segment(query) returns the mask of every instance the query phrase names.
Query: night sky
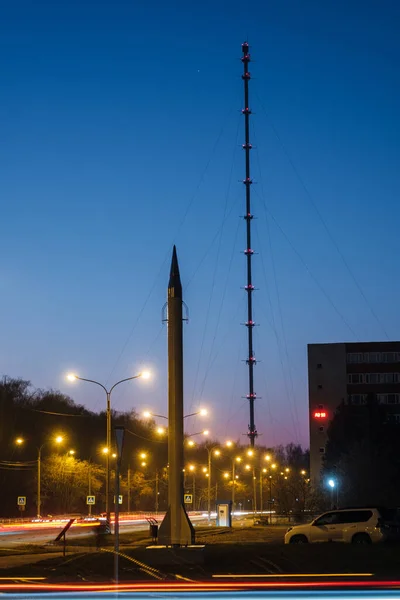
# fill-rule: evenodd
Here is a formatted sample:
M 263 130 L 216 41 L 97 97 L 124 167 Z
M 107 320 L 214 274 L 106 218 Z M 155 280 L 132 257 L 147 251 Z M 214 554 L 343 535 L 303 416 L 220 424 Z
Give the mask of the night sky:
M 188 420 L 187 431 L 192 434 L 207 425 L 213 436 L 246 440 L 248 420 L 246 354 L 246 328 L 245 259 L 244 184 L 244 130 L 241 43 L 248 38 L 252 55 L 250 88 L 253 198 L 254 297 L 256 369 L 256 424 L 262 445 L 295 442 L 308 445 L 308 425 L 306 346 L 311 342 L 400 339 L 399 208 L 400 5 L 397 1 L 283 0 L 268 2 L 204 2 L 40 1 L 15 0 L 3 3 L 1 20 L 0 167 L 1 233 L 0 240 L 1 374 L 29 379 L 34 387 L 60 389 L 93 410 L 105 407 L 100 388 L 83 383 L 67 384 L 65 374 L 71 370 L 109 385 L 146 367 L 153 371 L 152 382 L 136 381 L 120 386 L 113 397 L 114 409 L 167 412 L 166 327 L 162 322 L 172 246 L 176 242 L 189 321 L 185 329 L 185 412 L 204 406 L 212 412 L 208 421 Z

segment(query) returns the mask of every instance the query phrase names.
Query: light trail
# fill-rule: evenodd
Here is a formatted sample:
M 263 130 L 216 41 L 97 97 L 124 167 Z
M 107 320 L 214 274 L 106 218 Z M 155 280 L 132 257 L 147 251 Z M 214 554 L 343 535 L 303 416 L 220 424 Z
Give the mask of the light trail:
M 204 591 L 209 599 L 211 592 L 222 593 L 227 591 L 248 592 L 248 596 L 263 593 L 268 594 L 268 598 L 295 597 L 302 595 L 312 596 L 316 599 L 335 596 L 341 598 L 341 600 L 365 597 L 381 598 L 388 597 L 400 599 L 400 580 L 378 581 L 317 581 L 307 582 L 237 582 L 233 583 L 215 582 L 168 583 L 164 582 L 150 583 L 122 583 L 117 586 L 111 583 L 105 584 L 13 584 L 0 584 L 0 592 L 13 591 L 48 592 L 77 592 L 83 594 L 94 592 L 103 593 L 136 593 L 140 592 L 155 593 L 173 593 L 177 597 L 183 593 L 197 594 Z M 45 598 L 51 598 L 47 594 Z

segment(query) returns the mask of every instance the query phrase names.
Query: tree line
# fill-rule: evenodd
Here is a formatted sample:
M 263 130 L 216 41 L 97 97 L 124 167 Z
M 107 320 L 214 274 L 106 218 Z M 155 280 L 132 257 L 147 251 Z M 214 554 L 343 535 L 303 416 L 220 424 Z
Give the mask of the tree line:
M 96 498 L 93 515 L 105 510 L 105 454 L 106 415 L 104 411 L 94 412 L 74 402 L 72 398 L 55 390 L 33 390 L 29 381 L 4 377 L 0 383 L 0 480 L 2 491 L 0 498 L 0 517 L 36 515 L 37 496 L 37 458 L 41 448 L 41 491 L 42 515 L 55 515 L 87 512 L 86 497 L 93 494 Z M 201 439 L 191 446 L 185 444 L 184 489 L 193 498 L 189 509 L 206 510 L 209 490 L 213 507 L 216 499 L 230 500 L 233 485 L 236 507 L 245 510 L 271 508 L 279 513 L 298 512 L 312 509 L 315 503 L 309 484 L 309 452 L 294 444 L 272 448 L 258 446 L 253 457 L 247 455 L 248 447 L 236 442 L 228 449 L 222 441 Z M 134 409 L 128 412 L 112 412 L 112 424 L 126 427 L 121 470 L 122 511 L 164 511 L 167 507 L 168 473 L 166 436 L 160 437 L 154 420 L 143 420 Z M 211 448 L 219 448 L 219 455 L 212 455 L 211 485 L 208 485 L 208 461 Z M 26 510 L 22 513 L 17 506 L 17 496 L 27 496 Z M 238 457 L 235 479 L 232 478 L 232 461 Z M 55 440 L 58 435 L 63 442 L 57 444 Z M 111 469 L 116 460 L 111 456 Z M 268 454 L 270 461 L 264 461 Z
M 379 506 L 396 507 L 400 506 L 400 429 L 397 421 L 400 417 L 389 410 L 387 406 L 380 404 L 376 394 L 370 394 L 362 405 L 353 403 L 350 398 L 339 405 L 328 428 L 328 438 L 323 469 L 323 483 L 329 477 L 333 477 L 337 481 L 339 506 Z

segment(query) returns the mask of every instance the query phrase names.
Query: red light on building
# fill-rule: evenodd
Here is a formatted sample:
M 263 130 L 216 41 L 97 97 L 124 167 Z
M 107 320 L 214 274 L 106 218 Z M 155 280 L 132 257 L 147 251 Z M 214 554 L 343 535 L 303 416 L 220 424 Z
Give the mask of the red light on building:
M 314 414 L 314 418 L 319 419 L 324 419 L 328 416 L 327 415 L 326 411 L 315 411 Z

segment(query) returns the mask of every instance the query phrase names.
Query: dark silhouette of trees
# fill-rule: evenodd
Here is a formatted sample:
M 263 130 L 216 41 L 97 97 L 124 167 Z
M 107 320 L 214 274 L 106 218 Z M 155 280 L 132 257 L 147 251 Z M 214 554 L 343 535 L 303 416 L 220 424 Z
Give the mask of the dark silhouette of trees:
M 37 467 L 38 449 L 41 448 L 42 482 L 41 498 L 42 514 L 87 513 L 86 497 L 89 493 L 89 476 L 91 493 L 97 497 L 93 513 L 97 514 L 105 510 L 105 456 L 102 451 L 106 440 L 106 412 L 95 413 L 76 403 L 68 396 L 54 390 L 34 390 L 28 381 L 4 377 L 0 382 L 0 482 L 3 492 L 0 496 L 0 516 L 21 516 L 17 506 L 17 496 L 27 496 L 26 516 L 36 516 L 37 488 Z M 240 454 L 244 460 L 237 466 L 236 503 L 249 510 L 253 500 L 253 472 L 244 469 L 245 462 L 251 462 L 256 471 L 258 495 L 262 476 L 263 507 L 268 508 L 270 490 L 274 501 L 273 507 L 277 512 L 300 511 L 307 505 L 308 489 L 307 476 L 299 474 L 303 470 L 308 471 L 308 452 L 293 444 L 274 449 L 258 446 L 253 458 L 247 458 L 247 448 L 238 442 L 229 449 L 217 440 L 205 441 L 199 436 L 194 446 L 185 445 L 185 465 L 196 464 L 195 472 L 186 471 L 186 490 L 192 491 L 194 475 L 196 495 L 196 509 L 204 510 L 207 506 L 208 488 L 206 475 L 203 470 L 208 466 L 207 446 L 217 445 L 221 455 L 212 459 L 212 501 L 231 497 L 232 483 L 225 473 L 232 473 L 232 458 Z M 133 409 L 129 412 L 112 412 L 113 426 L 120 425 L 125 427 L 124 453 L 121 468 L 121 492 L 124 498 L 121 510 L 126 511 L 128 507 L 128 475 L 130 483 L 130 510 L 154 511 L 157 504 L 160 511 L 167 509 L 168 469 L 167 437 L 158 435 L 155 420 L 141 420 Z M 265 459 L 267 452 L 277 464 L 271 484 L 261 469 L 269 466 Z M 114 487 L 114 460 L 111 456 L 111 480 Z M 63 443 L 54 444 L 55 435 L 63 436 Z M 285 467 L 290 467 L 290 473 L 281 471 Z M 24 443 L 16 444 L 16 438 L 21 438 Z
M 398 425 L 390 421 L 386 407 L 379 404 L 375 395 L 370 394 L 365 405 L 356 405 L 344 401 L 338 408 L 328 429 L 328 440 L 324 461 L 324 470 L 325 477 L 333 476 L 338 478 L 340 505 L 372 505 L 395 506 L 400 503 L 400 487 L 399 483 L 400 467 L 400 437 L 398 433 Z

